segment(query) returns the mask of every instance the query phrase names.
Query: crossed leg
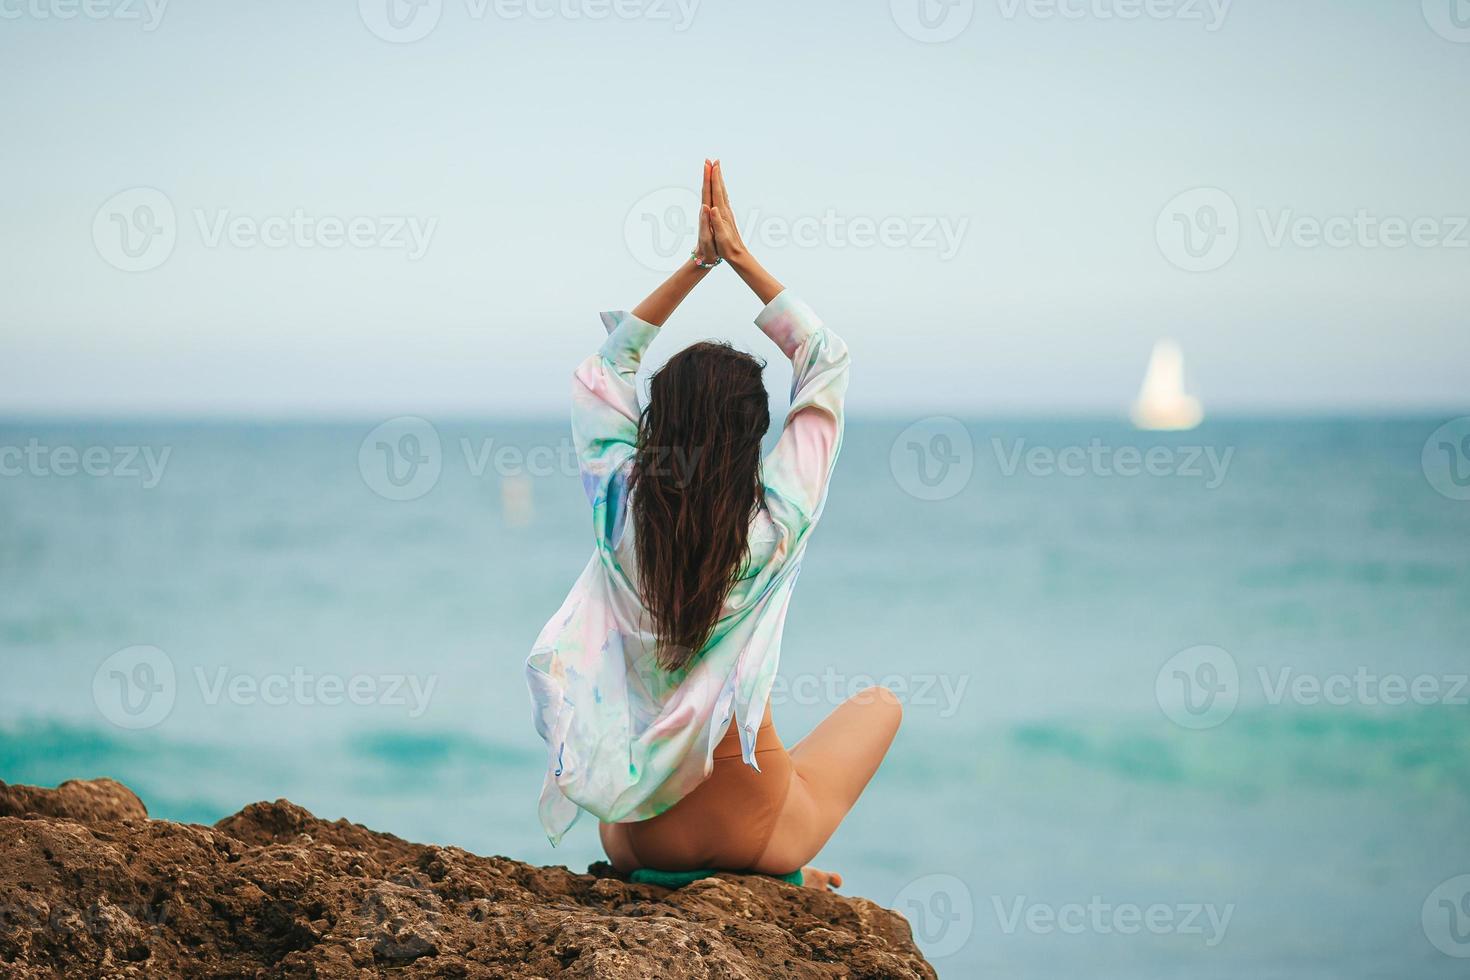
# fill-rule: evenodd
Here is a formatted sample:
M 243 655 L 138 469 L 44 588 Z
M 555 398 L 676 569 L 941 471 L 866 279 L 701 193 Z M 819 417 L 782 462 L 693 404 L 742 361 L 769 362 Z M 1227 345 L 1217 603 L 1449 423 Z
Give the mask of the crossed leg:
M 785 874 L 800 868 L 805 871 L 806 883 L 818 888 L 841 885 L 840 876 L 807 867 L 839 826 L 879 767 L 899 727 L 903 710 L 896 696 L 885 687 L 871 687 L 846 700 L 788 752 L 792 766 L 790 787 L 767 845 L 750 870 L 771 874 Z M 602 823 L 599 828 L 602 845 L 614 867 L 626 873 L 641 866 L 627 840 L 627 825 Z
M 788 752 L 793 765 L 791 787 L 770 840 L 752 870 L 779 875 L 803 867 L 818 854 L 859 797 L 881 763 L 900 725 L 903 707 L 890 689 L 873 686 L 849 698 Z M 826 874 L 810 868 L 808 879 Z M 811 883 L 823 888 L 828 882 L 819 878 Z M 827 876 L 834 885 L 842 883 L 839 876 Z

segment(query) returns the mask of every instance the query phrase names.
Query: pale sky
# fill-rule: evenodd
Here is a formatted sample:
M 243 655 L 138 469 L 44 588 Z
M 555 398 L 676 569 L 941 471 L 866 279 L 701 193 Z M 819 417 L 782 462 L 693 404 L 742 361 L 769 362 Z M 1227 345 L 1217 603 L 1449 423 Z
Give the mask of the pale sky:
M 1190 386 L 1210 411 L 1410 411 L 1465 407 L 1470 350 L 1469 22 L 1454 20 L 1455 0 L 1348 3 L 1323 0 L 869 0 L 463 0 L 211 3 L 151 0 L 0 0 L 0 171 L 7 193 L 0 207 L 0 411 L 10 414 L 321 415 L 564 414 L 569 370 L 602 336 L 597 310 L 631 307 L 660 280 L 658 249 L 677 254 L 682 209 L 707 154 L 724 160 L 737 214 L 765 265 L 816 307 L 854 350 L 854 414 L 914 411 L 1122 414 L 1137 390 L 1153 341 L 1171 335 L 1184 347 Z M 708 335 L 774 354 L 749 323 L 759 306 L 727 268 L 714 274 L 671 322 L 651 357 Z

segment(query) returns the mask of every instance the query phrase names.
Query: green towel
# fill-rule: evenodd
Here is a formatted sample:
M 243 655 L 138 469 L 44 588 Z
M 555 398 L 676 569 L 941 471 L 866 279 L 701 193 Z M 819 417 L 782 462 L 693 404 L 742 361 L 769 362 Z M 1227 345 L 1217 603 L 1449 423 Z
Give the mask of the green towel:
M 698 880 L 722 873 L 716 870 L 701 870 L 681 872 L 664 871 L 644 868 L 633 871 L 630 876 L 631 881 L 635 883 L 655 885 L 671 889 L 677 889 Z M 771 876 L 778 880 L 799 886 L 803 884 L 803 877 L 801 869 L 785 875 Z

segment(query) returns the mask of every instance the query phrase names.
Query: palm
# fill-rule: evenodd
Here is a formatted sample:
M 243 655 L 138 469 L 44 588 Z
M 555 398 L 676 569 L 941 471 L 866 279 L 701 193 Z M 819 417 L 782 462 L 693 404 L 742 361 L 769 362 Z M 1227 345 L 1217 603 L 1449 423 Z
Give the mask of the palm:
M 702 184 L 701 203 L 698 224 L 698 240 L 694 256 L 697 263 L 703 266 L 714 264 L 719 257 L 714 231 L 713 216 L 711 206 L 713 189 L 711 179 L 712 164 L 706 159 Z
M 744 248 L 734 217 L 724 180 L 720 162 L 716 160 L 706 167 L 710 217 L 715 245 L 721 258 L 730 259 L 742 252 Z

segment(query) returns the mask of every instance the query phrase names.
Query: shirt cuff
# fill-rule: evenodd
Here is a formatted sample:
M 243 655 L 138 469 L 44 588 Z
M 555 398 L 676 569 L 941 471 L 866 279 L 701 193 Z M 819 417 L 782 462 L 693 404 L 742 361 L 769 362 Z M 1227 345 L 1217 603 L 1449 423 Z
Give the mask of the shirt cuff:
M 601 347 L 601 356 L 618 367 L 636 370 L 641 360 L 641 356 L 658 332 L 658 327 L 623 310 L 600 313 L 603 324 L 609 335 Z
M 789 358 L 794 358 L 800 347 L 810 335 L 822 327 L 822 322 L 813 310 L 789 289 L 785 289 L 768 304 L 755 319 L 756 324 L 782 351 Z

